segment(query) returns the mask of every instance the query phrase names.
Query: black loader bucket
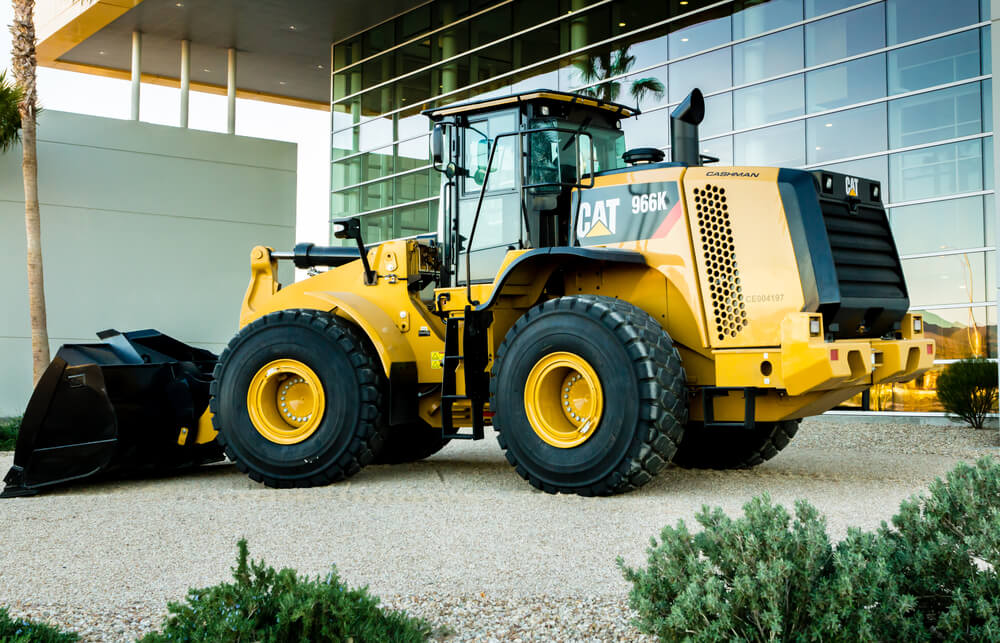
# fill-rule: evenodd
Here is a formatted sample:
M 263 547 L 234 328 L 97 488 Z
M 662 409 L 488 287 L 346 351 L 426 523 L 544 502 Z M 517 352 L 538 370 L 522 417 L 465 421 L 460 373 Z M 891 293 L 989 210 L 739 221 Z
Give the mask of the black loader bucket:
M 63 345 L 37 384 L 26 409 L 16 444 L 14 464 L 3 480 L 7 484 L 0 497 L 31 495 L 50 487 L 92 476 L 158 475 L 176 469 L 224 459 L 221 449 L 214 440 L 206 444 L 194 443 L 199 418 L 208 406 L 210 381 L 217 356 L 208 351 L 195 348 L 153 330 L 120 333 L 110 329 L 97 334 L 103 343 Z

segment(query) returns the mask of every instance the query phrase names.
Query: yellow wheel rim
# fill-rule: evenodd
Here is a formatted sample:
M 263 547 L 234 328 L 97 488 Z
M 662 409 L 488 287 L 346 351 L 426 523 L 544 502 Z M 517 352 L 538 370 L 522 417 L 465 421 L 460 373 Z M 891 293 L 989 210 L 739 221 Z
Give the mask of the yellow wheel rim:
M 603 410 L 603 393 L 599 378 L 587 361 L 575 354 L 567 352 L 555 352 L 540 359 L 529 373 L 525 386 L 525 411 L 532 428 L 543 441 L 558 448 L 571 448 L 580 445 L 593 435 L 600 421 Z
M 325 394 L 319 379 L 312 369 L 303 363 L 292 359 L 280 359 L 271 362 L 260 368 L 251 381 L 247 395 L 247 406 L 252 423 L 263 437 L 274 443 L 288 445 L 301 443 L 313 434 L 322 420 L 325 408 Z

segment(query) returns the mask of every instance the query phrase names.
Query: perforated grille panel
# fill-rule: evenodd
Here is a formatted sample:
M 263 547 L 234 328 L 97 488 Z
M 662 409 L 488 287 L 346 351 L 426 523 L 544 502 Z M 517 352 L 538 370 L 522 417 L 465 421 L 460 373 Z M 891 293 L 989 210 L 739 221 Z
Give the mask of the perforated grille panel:
M 700 188 L 693 188 L 694 201 L 704 255 L 717 335 L 719 340 L 734 337 L 747 325 L 747 314 L 741 286 L 728 206 L 724 188 L 707 184 Z

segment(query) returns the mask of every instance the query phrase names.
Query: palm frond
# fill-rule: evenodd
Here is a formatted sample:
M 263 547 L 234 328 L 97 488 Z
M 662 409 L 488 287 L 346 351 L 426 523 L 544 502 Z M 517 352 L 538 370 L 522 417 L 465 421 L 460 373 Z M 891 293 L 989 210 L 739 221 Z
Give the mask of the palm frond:
M 646 94 L 652 94 L 658 99 L 662 98 L 665 92 L 665 86 L 659 79 L 651 77 L 647 77 L 634 80 L 631 85 L 630 92 L 632 96 L 638 104 L 644 98 Z
M 12 146 L 20 141 L 21 117 L 18 109 L 23 98 L 23 92 L 20 87 L 7 80 L 5 71 L 0 73 L 0 152 L 5 152 Z

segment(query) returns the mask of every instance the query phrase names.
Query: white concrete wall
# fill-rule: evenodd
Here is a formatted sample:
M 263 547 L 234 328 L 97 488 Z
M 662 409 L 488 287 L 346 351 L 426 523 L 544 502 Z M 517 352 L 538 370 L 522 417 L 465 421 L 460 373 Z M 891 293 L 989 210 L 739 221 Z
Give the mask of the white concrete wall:
M 293 144 L 52 111 L 42 112 L 38 133 L 39 183 L 48 326 L 53 354 L 61 343 L 96 341 L 94 333 L 105 328 L 124 330 L 155 328 L 188 342 L 219 353 L 237 329 L 240 303 L 249 279 L 249 251 L 257 243 L 290 250 L 295 236 L 296 148 Z M 31 360 L 25 256 L 24 206 L 20 147 L 0 155 L 0 416 L 21 414 L 31 391 Z M 285 267 L 281 281 L 291 282 L 291 267 Z

